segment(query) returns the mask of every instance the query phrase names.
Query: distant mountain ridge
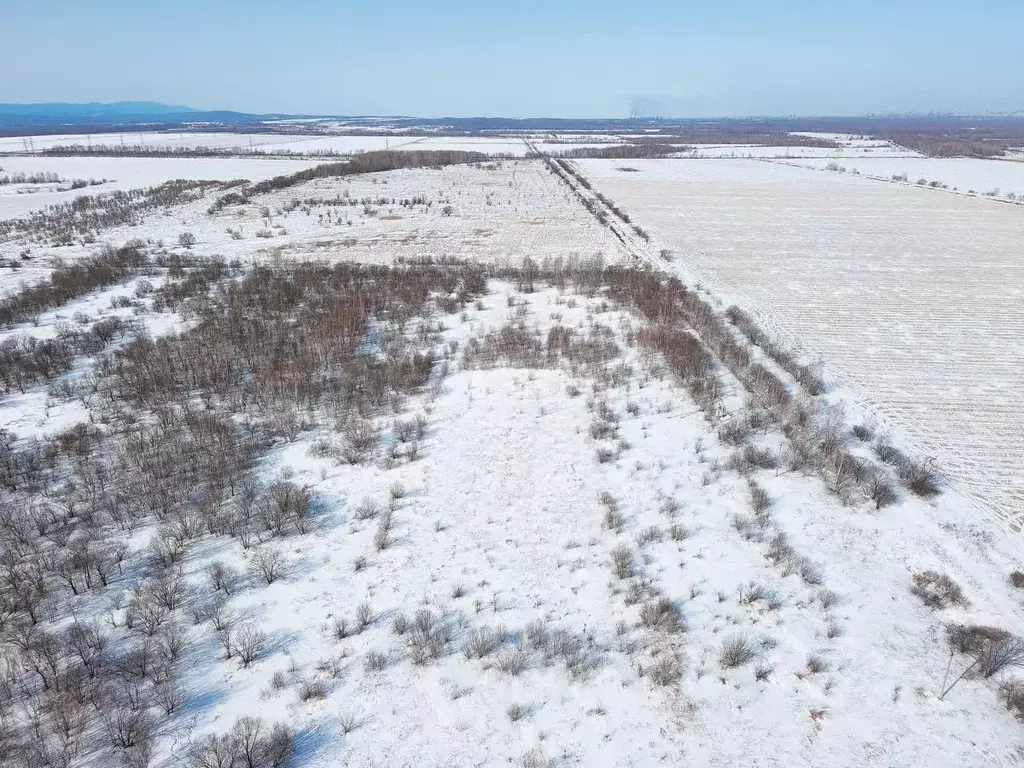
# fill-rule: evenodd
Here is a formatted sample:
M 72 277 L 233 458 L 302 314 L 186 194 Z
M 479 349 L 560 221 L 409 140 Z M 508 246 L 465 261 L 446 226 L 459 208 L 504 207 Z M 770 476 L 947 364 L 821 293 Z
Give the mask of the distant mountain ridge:
M 171 105 L 150 101 L 120 101 L 111 103 L 95 102 L 78 103 L 73 102 L 15 103 L 0 103 L 0 115 L 24 117 L 46 117 L 51 118 L 66 117 L 78 119 L 92 119 L 104 117 L 144 116 L 148 115 L 162 117 L 170 114 L 179 115 L 200 111 L 184 105 Z

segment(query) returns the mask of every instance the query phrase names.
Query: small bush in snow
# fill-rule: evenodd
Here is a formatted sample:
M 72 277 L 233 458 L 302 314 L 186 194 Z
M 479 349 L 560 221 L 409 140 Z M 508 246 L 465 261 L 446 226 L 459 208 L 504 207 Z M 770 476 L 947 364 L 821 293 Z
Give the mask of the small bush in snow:
M 530 655 L 526 647 L 517 644 L 517 645 L 499 651 L 495 659 L 495 665 L 501 672 L 514 676 L 520 675 L 528 667 Z
M 491 654 L 503 645 L 508 635 L 506 628 L 499 626 L 495 627 L 483 626 L 473 631 L 464 646 L 463 651 L 467 659 L 481 659 Z
M 678 681 L 682 673 L 682 663 L 676 654 L 670 653 L 664 655 L 655 663 L 645 671 L 646 675 L 653 685 L 661 687 L 670 685 Z
M 675 603 L 666 597 L 662 597 L 647 603 L 641 608 L 640 615 L 641 622 L 644 627 L 671 633 L 685 632 L 686 626 L 685 621 L 681 611 Z
M 746 635 L 736 634 L 727 638 L 723 641 L 719 657 L 719 662 L 723 668 L 734 668 L 752 661 L 757 655 L 756 645 Z
M 1008 709 L 1020 720 L 1024 722 L 1024 681 L 1014 678 L 1005 680 L 1000 687 L 1000 692 Z
M 806 664 L 807 671 L 811 674 L 818 674 L 828 670 L 829 666 L 826 660 L 818 654 L 812 654 L 808 656 Z
M 968 602 L 960 586 L 947 575 L 930 570 L 914 574 L 911 592 L 922 600 L 930 608 L 944 608 L 951 605 L 966 606 Z

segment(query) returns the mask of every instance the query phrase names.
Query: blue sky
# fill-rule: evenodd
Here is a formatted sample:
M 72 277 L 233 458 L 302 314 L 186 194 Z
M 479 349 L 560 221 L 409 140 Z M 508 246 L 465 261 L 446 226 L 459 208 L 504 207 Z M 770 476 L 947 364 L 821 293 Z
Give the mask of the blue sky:
M 225 0 L 158 2 L 110 0 L 8 0 L 0 14 L 0 102 L 154 100 L 206 108 L 340 114 L 369 114 L 621 117 L 637 102 L 654 112 L 673 116 L 859 114 L 868 112 L 1024 110 L 1024 61 L 1021 56 L 1024 3 L 995 0 L 979 3 L 916 0 L 821 2 L 728 2 L 563 0 L 503 2 L 449 0 L 364 2 Z

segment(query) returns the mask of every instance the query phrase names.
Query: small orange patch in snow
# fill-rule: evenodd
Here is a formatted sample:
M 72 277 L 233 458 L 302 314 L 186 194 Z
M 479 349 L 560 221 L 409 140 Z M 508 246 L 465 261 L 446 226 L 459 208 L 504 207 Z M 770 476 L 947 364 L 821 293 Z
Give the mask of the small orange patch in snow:
M 384 221 L 393 221 L 400 220 L 404 217 L 396 215 L 387 215 L 379 217 L 379 220 Z

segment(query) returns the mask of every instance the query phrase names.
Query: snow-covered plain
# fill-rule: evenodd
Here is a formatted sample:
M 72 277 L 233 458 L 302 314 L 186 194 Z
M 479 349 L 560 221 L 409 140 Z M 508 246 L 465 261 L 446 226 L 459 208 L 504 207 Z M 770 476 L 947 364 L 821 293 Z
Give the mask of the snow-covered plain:
M 69 184 L 51 185 L 0 185 L 0 220 L 13 218 L 57 204 L 67 203 L 82 195 L 94 195 L 112 191 L 145 188 L 176 179 L 225 181 L 237 179 L 247 179 L 253 182 L 291 173 L 319 164 L 317 160 L 226 158 L 148 158 L 10 156 L 0 158 L 2 173 L 55 173 L 69 182 L 75 179 L 107 179 L 107 183 L 75 190 L 53 191 L 55 187 L 65 187 Z
M 844 158 L 839 165 L 848 173 L 852 174 L 856 171 L 862 175 L 890 182 L 893 176 L 906 175 L 907 183 L 931 188 L 932 182 L 937 182 L 940 190 L 1004 199 L 1024 199 L 1024 162 L 1003 159 L 906 157 L 900 158 Z M 800 165 L 825 170 L 829 163 L 821 160 L 799 160 Z
M 820 581 L 771 565 L 764 541 L 743 533 L 751 502 L 746 478 L 726 465 L 732 453 L 683 388 L 671 380 L 659 358 L 634 347 L 642 319 L 605 299 L 540 285 L 531 293 L 498 279 L 464 312 L 411 319 L 407 336 L 431 341 L 449 374 L 402 404 L 404 418 L 422 414 L 426 427 L 417 460 L 387 461 L 383 445 L 370 464 L 346 464 L 316 448 L 339 437 L 322 417 L 260 458 L 261 480 L 287 479 L 311 490 L 318 511 L 314 531 L 285 539 L 286 575 L 268 586 L 248 576 L 227 602 L 230 613 L 268 633 L 266 651 L 249 667 L 221 656 L 209 623 L 188 624 L 183 683 L 195 700 L 161 720 L 156 767 L 181 766 L 189 743 L 248 714 L 289 723 L 299 735 L 295 768 L 392 765 L 651 766 L 1019 766 L 1024 737 L 991 681 L 968 678 L 943 700 L 937 698 L 950 657 L 941 626 L 948 620 L 991 624 L 1024 634 L 1024 603 L 1006 576 L 1021 565 L 1019 539 L 965 503 L 961 492 L 983 492 L 998 513 L 1022 432 L 1011 406 L 1020 397 L 1017 361 L 1024 362 L 1013 244 L 1020 241 L 1019 209 L 762 161 L 628 161 L 638 172 L 622 173 L 623 161 L 578 161 L 596 187 L 624 208 L 676 259 L 661 266 L 753 311 L 771 331 L 823 358 L 852 416 L 876 416 L 879 428 L 936 456 L 958 482 L 936 501 L 913 498 L 879 511 L 865 501 L 844 507 L 815 474 L 756 469 L 751 477 L 769 493 L 771 519 L 819 574 Z M 140 225 L 103 230 L 100 243 L 142 238 L 152 250 L 272 265 L 307 259 L 388 263 L 425 256 L 465 258 L 504 265 L 576 255 L 625 264 L 630 254 L 540 162 L 526 160 L 317 180 L 209 214 L 210 198 L 148 215 Z M 530 370 L 507 363 L 478 368 L 462 357 L 470 342 L 517 322 L 545 337 L 554 325 L 608 334 L 620 351 L 599 376 L 562 364 Z M 193 321 L 177 313 L 156 312 L 136 281 L 96 291 L 2 334 L 51 338 L 59 324 L 130 315 L 156 338 Z M 25 440 L 90 420 L 86 397 L 61 397 L 58 387 L 38 387 L 0 402 L 0 426 Z M 425 608 L 453 624 L 453 647 L 433 664 L 414 664 L 394 619 Z M 970 605 L 931 610 L 910 593 L 911 574 L 928 568 L 946 572 L 964 586 Z M 246 570 L 254 555 L 224 536 L 204 538 L 184 562 L 184 576 L 198 584 L 214 560 Z M 526 627 L 538 620 L 579 640 L 589 659 L 581 675 L 533 644 Z M 653 589 L 674 602 L 687 628 L 679 633 L 643 625 L 639 610 Z M 591 431 L 601 400 L 617 415 L 620 437 L 610 460 L 598 460 Z M 373 522 L 356 514 L 365 497 L 387 506 L 395 483 L 393 542 L 377 549 Z M 466 658 L 461 649 L 476 628 L 503 626 L 501 647 L 481 658 Z M 33 248 L 33 269 L 93 253 L 98 244 Z M 739 634 L 754 642 L 754 659 L 732 668 L 720 663 L 723 642 Z M 741 412 L 746 397 L 738 382 L 722 370 L 728 411 Z M 612 566 L 623 546 L 632 550 L 634 574 L 618 577 Z M 133 548 L 142 549 L 156 522 L 128 534 Z M 783 436 L 771 428 L 753 440 L 778 450 Z M 621 525 L 607 525 L 605 492 L 621 513 Z M 0 243 L 0 257 L 15 258 L 25 242 Z M 674 658 L 679 662 L 666 686 L 653 680 Z M 67 378 L 86 380 L 90 362 L 81 359 Z M 768 591 L 761 600 L 743 600 L 752 581 Z M 325 696 L 302 699 L 302 689 L 321 683 Z M 365 602 L 370 620 L 356 633 L 356 614 Z M 197 237 L 190 249 L 174 245 L 184 230 Z M 962 286 L 984 286 L 985 294 L 962 295 Z M 348 621 L 348 636 L 335 637 L 338 619 Z M 102 597 L 128 589 L 116 579 Z
M 1024 395 L 1024 330 L 1019 309 L 1024 295 L 1024 217 L 1018 207 L 850 176 L 763 162 L 630 161 L 640 172 L 622 173 L 613 161 L 587 160 L 579 163 L 598 188 L 623 207 L 661 243 L 678 253 L 677 267 L 723 297 L 755 312 L 763 324 L 825 363 L 830 377 L 856 392 L 856 398 L 939 463 L 986 514 L 1021 525 L 1024 486 L 1020 458 L 1024 454 L 1024 423 L 1018 403 Z
M 888 143 L 890 142 L 852 142 L 836 148 L 805 146 L 769 146 L 754 144 L 695 144 L 687 151 L 680 153 L 680 157 L 717 158 L 731 159 L 736 158 L 845 158 L 856 159 L 900 157 L 920 157 L 919 153 Z
M 141 225 L 106 230 L 102 238 L 118 244 L 134 238 L 175 243 L 181 232 L 190 231 L 197 239 L 193 253 L 256 262 L 273 256 L 304 259 L 329 257 L 379 263 L 405 258 L 455 256 L 517 265 L 525 258 L 590 257 L 600 254 L 613 262 L 625 258 L 616 238 L 590 218 L 579 215 L 579 206 L 569 191 L 538 162 L 504 161 L 483 170 L 471 165 L 442 169 L 407 169 L 387 173 L 323 179 L 264 195 L 258 204 L 228 207 L 214 215 L 206 214 L 215 193 L 195 203 L 149 216 Z M 95 245 L 79 244 L 49 251 L 33 251 L 37 261 L 54 257 L 75 259 L 95 251 Z M 18 240 L 0 244 L 0 258 L 15 258 L 24 245 Z M 403 206 L 402 202 L 418 198 L 424 202 Z M 288 210 L 297 199 L 301 206 Z M 264 219 L 263 207 L 272 215 Z

